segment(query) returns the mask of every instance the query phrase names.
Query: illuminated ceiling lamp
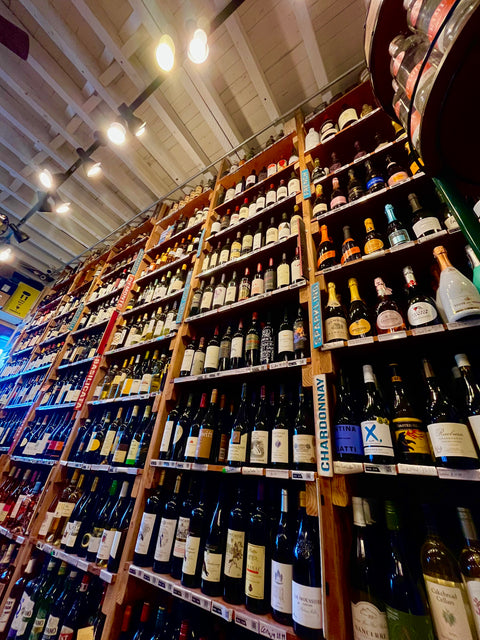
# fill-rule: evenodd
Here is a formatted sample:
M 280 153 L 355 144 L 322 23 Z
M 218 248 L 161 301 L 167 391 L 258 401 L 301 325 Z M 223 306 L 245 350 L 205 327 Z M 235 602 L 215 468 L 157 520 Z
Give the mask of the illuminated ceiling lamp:
M 54 184 L 53 176 L 51 172 L 47 169 L 43 169 L 39 172 L 38 177 L 39 181 L 42 187 L 43 187 L 47 190 L 49 190 L 53 188 Z
M 123 121 L 131 134 L 137 137 L 141 137 L 145 133 L 146 127 L 146 122 L 134 115 L 132 108 L 127 106 L 124 102 L 119 107 L 119 113 Z
M 58 200 L 55 205 L 55 212 L 58 214 L 65 214 L 69 212 L 71 203 L 69 202 L 62 201 Z
M 11 246 L 7 244 L 3 244 L 5 245 L 0 246 L 0 262 L 7 262 L 13 258 L 13 251 Z
M 126 137 L 126 128 L 121 122 L 115 121 L 109 125 L 107 132 L 108 139 L 114 144 L 119 146 L 125 143 Z
M 80 159 L 86 175 L 90 178 L 96 177 L 102 172 L 101 163 L 92 159 L 84 149 L 79 147 L 76 151 Z
M 207 34 L 203 29 L 197 28 L 194 32 L 193 36 L 189 44 L 188 49 L 188 56 L 191 61 L 196 64 L 201 64 L 207 60 L 209 53 L 209 49 L 207 39 Z
M 156 59 L 159 66 L 163 71 L 168 72 L 173 68 L 175 59 L 175 48 L 174 43 L 172 39 L 169 35 L 165 34 L 161 38 L 155 52 Z

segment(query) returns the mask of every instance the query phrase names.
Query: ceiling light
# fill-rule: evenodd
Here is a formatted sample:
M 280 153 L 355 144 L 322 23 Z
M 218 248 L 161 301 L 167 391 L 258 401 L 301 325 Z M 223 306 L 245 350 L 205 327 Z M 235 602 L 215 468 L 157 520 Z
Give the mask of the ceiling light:
M 126 130 L 123 124 L 119 122 L 113 122 L 109 127 L 107 133 L 108 139 L 113 143 L 117 145 L 121 145 L 125 142 L 126 136 Z
M 200 64 L 204 62 L 207 58 L 209 53 L 209 49 L 207 41 L 207 35 L 203 29 L 196 29 L 190 42 L 188 48 L 188 56 L 191 61 L 196 64 Z
M 67 213 L 70 209 L 70 202 L 64 202 L 60 201 L 56 204 L 55 211 L 55 212 L 59 214 L 63 214 Z
M 173 68 L 175 55 L 175 47 L 172 38 L 165 33 L 160 40 L 155 53 L 157 62 L 159 66 L 163 71 L 168 72 Z
M 51 173 L 48 169 L 44 169 L 42 170 L 41 170 L 38 176 L 40 184 L 45 188 L 48 190 L 52 188 L 53 186 L 53 177 Z
M 146 122 L 141 120 L 135 116 L 134 115 L 132 121 L 129 122 L 129 128 L 136 137 L 139 137 L 143 135 L 145 131 L 146 127 Z
M 13 256 L 13 252 L 11 247 L 7 245 L 2 246 L 4 247 L 0 247 L 0 262 L 6 262 L 10 260 Z
M 92 178 L 97 176 L 102 172 L 101 163 L 102 162 L 96 162 L 90 159 L 84 162 L 84 164 L 85 174 L 86 172 L 87 177 Z
M 23 231 L 16 225 L 12 223 L 10 225 L 13 235 L 18 243 L 21 243 L 26 241 L 29 239 L 29 235 Z

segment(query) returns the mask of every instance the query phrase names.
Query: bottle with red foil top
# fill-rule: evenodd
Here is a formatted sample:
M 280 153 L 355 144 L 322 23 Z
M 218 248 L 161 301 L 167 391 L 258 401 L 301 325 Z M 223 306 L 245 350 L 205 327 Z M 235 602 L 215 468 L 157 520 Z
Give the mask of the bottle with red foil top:
M 376 317 L 376 326 L 378 334 L 392 333 L 397 331 L 406 330 L 406 325 L 404 319 L 397 304 L 393 298 L 391 289 L 387 288 L 382 278 L 376 277 L 374 283 L 377 291 L 378 301 L 375 309 Z
M 320 242 L 318 255 L 317 268 L 322 270 L 335 265 L 337 263 L 336 258 L 336 253 L 335 248 L 328 234 L 328 230 L 326 225 L 321 225 L 320 230 L 321 234 L 321 238 Z
M 347 203 L 347 200 L 343 192 L 341 191 L 338 178 L 332 178 L 332 189 L 330 205 L 330 209 L 332 210 L 336 208 L 340 207 Z

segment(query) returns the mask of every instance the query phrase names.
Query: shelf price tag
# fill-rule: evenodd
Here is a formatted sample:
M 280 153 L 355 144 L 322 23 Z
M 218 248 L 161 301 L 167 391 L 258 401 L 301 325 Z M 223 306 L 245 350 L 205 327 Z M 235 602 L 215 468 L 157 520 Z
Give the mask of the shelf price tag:
M 311 196 L 310 175 L 307 167 L 301 171 L 301 175 L 302 195 L 304 200 L 308 200 Z
M 208 598 L 204 596 L 194 593 L 189 594 L 191 595 L 190 599 L 191 603 L 205 610 L 206 611 L 210 611 L 211 609 L 211 600 Z
M 340 475 L 349 474 L 363 473 L 364 469 L 364 466 L 362 462 L 352 462 L 334 461 L 333 465 L 335 473 Z
M 258 621 L 242 611 L 235 611 L 235 623 L 238 625 L 255 633 L 258 633 Z
M 468 480 L 475 481 L 480 481 L 480 470 L 476 469 L 468 470 L 456 469 L 438 468 L 438 474 L 439 478 L 446 479 Z
M 316 437 L 317 470 L 319 475 L 329 477 L 333 476 L 331 433 L 329 411 L 329 404 L 327 392 L 326 378 L 325 374 L 320 374 L 315 376 L 313 382 L 314 390 L 313 394 L 314 402 L 314 414 Z
M 233 614 L 233 610 L 218 602 L 213 601 L 211 607 L 211 611 L 216 615 L 222 618 L 228 622 L 232 621 Z
M 258 632 L 263 636 L 272 640 L 286 640 L 287 636 L 286 635 L 286 631 L 264 622 L 260 621 L 258 624 Z
M 436 467 L 433 466 L 423 465 L 406 464 L 398 463 L 397 468 L 399 474 L 415 475 L 430 476 L 437 476 L 438 474 Z
M 397 470 L 394 464 L 390 465 L 386 465 L 382 464 L 381 465 L 369 464 L 365 464 L 364 467 L 365 473 L 377 474 L 384 475 L 397 475 Z
M 289 477 L 289 470 L 287 469 L 278 469 L 266 468 L 265 473 L 266 477 L 281 479 L 288 479 Z
M 320 290 L 320 286 L 318 282 L 311 285 L 311 295 L 312 317 L 313 344 L 314 348 L 318 348 L 322 346 L 323 342 L 322 329 L 322 316 L 321 309 Z

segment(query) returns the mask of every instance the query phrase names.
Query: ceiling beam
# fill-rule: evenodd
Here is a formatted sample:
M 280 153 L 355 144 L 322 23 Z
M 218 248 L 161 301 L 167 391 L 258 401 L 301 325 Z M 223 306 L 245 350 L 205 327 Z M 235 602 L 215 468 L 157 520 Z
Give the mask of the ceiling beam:
M 328 83 L 328 79 L 324 63 L 320 51 L 308 10 L 307 3 L 302 1 L 294 0 L 289 1 L 296 19 L 300 32 L 318 89 L 322 89 Z

